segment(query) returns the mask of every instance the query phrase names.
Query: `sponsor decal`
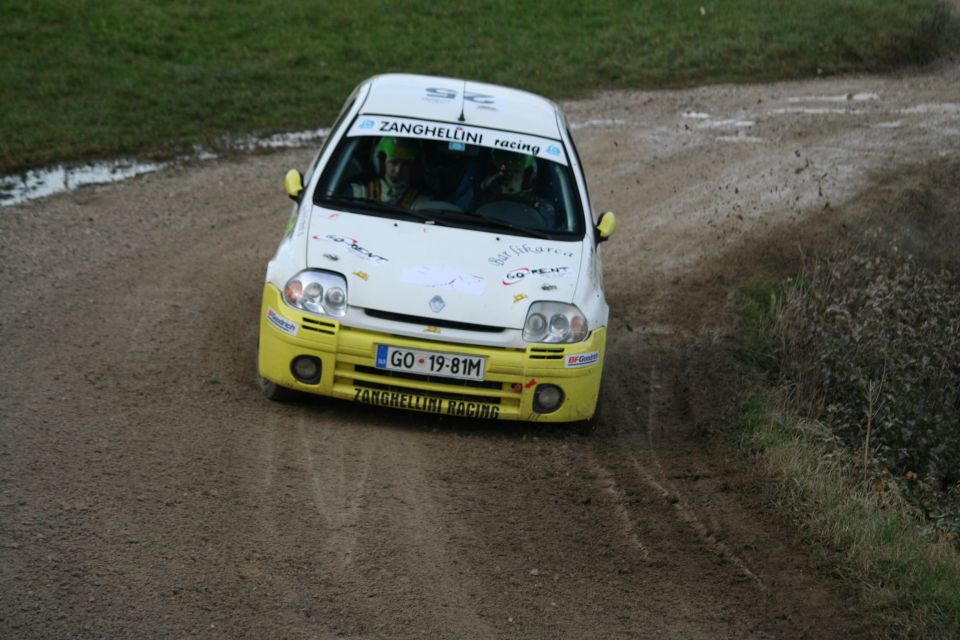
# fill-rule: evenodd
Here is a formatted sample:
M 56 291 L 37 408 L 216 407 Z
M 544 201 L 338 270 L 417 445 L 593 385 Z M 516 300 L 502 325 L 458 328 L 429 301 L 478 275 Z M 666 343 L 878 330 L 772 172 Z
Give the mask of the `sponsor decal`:
M 575 256 L 574 252 L 549 246 L 537 245 L 532 246 L 526 243 L 519 245 L 510 245 L 507 250 L 499 253 L 495 256 L 488 258 L 488 263 L 501 267 L 514 257 L 531 256 L 550 256 L 554 255 L 568 258 L 572 258 Z
M 369 275 L 365 272 L 361 271 L 356 271 L 352 274 L 365 281 L 369 280 Z
M 529 297 L 527 294 L 522 293 L 518 293 L 513 296 L 513 300 L 514 304 L 515 304 Z
M 536 156 L 540 155 L 540 147 L 525 140 L 513 138 L 509 139 L 504 139 L 496 138 L 493 142 L 493 147 L 501 148 Z
M 485 280 L 481 277 L 468 274 L 452 267 L 442 266 L 431 266 L 423 265 L 406 268 L 401 272 L 400 279 L 404 283 L 438 289 L 445 289 L 477 296 L 482 296 L 485 289 Z
M 459 94 L 458 90 L 446 88 L 427 88 L 425 100 L 433 102 L 441 102 L 455 99 Z M 481 94 L 468 91 L 464 93 L 464 100 L 480 104 L 493 104 L 494 100 L 494 96 L 485 94 Z
M 560 266 L 558 267 L 549 267 L 533 268 L 523 267 L 512 270 L 506 274 L 501 283 L 508 286 L 515 284 L 531 277 L 562 277 L 570 274 L 570 268 L 566 266 Z
M 381 121 L 378 129 L 380 133 L 406 134 L 430 139 L 454 141 L 473 144 L 482 144 L 484 134 L 476 131 L 469 131 L 460 126 L 453 127 L 447 126 L 413 122 Z
M 427 333 L 436 334 L 441 334 L 441 330 L 439 327 L 431 326 L 426 326 L 428 327 L 424 328 L 423 332 Z
M 524 386 L 525 386 L 525 388 L 529 389 L 535 386 L 537 383 L 536 379 L 530 379 Z
M 465 125 L 455 125 L 408 118 L 384 116 L 371 116 L 354 123 L 347 136 L 367 136 L 374 132 L 383 135 L 395 135 L 442 141 L 464 146 L 468 144 L 509 150 L 529 154 L 562 164 L 567 164 L 567 159 L 554 139 L 528 134 L 503 131 L 498 131 Z M 467 92 L 465 100 L 475 103 L 477 109 L 496 110 L 492 96 Z M 423 99 L 437 102 L 449 99 L 448 95 L 458 95 L 455 90 L 435 89 Z M 456 146 L 451 149 L 458 150 Z
M 358 240 L 351 238 L 334 234 L 328 234 L 323 237 L 314 235 L 312 239 L 324 241 L 329 241 L 345 245 L 350 252 L 364 260 L 376 263 L 382 263 L 390 261 L 385 257 L 374 253 L 368 249 L 362 246 Z
M 354 401 L 377 406 L 414 410 L 446 415 L 482 418 L 499 418 L 500 409 L 498 405 L 481 402 L 464 401 L 424 396 L 399 392 L 354 387 L 355 396 Z
M 332 261 L 338 261 L 339 257 L 334 254 L 324 253 L 323 256 L 324 257 Z
M 600 355 L 598 351 L 588 353 L 568 355 L 565 360 L 565 368 L 574 368 L 591 366 L 599 362 Z
M 298 327 L 296 323 L 285 318 L 269 306 L 266 313 L 266 319 L 278 329 L 292 336 L 296 336 L 298 331 Z
M 458 94 L 456 90 L 444 88 L 426 88 L 424 100 L 437 103 L 453 100 Z

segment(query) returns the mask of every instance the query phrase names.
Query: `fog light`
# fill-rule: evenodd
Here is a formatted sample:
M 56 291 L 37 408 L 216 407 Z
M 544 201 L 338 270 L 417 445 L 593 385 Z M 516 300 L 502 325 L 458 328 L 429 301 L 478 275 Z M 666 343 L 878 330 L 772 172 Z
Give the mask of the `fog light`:
M 292 361 L 291 370 L 295 378 L 300 382 L 306 384 L 317 384 L 321 378 L 322 368 L 322 363 L 318 358 L 311 356 L 306 356 L 302 355 L 297 357 Z
M 538 386 L 535 392 L 533 406 L 534 410 L 539 413 L 547 413 L 552 412 L 559 408 L 564 400 L 564 393 L 558 386 L 546 384 Z

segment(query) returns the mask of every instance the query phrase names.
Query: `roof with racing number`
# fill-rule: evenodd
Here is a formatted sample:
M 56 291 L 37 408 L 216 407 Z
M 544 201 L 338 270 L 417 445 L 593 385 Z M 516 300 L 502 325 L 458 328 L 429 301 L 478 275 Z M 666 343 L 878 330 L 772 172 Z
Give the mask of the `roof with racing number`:
M 535 94 L 502 86 L 452 78 L 407 74 L 386 74 L 373 77 L 369 93 L 360 110 L 360 114 L 405 117 L 529 134 L 556 140 L 560 139 L 558 115 L 560 109 L 552 101 Z M 459 121 L 461 109 L 465 120 Z

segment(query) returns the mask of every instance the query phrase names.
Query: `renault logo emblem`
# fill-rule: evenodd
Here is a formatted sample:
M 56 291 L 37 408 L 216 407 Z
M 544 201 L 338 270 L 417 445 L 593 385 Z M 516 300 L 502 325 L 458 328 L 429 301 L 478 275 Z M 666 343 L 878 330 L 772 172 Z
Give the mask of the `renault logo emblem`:
M 436 295 L 429 301 L 430 309 L 436 313 L 439 313 L 445 306 L 445 302 L 441 296 Z

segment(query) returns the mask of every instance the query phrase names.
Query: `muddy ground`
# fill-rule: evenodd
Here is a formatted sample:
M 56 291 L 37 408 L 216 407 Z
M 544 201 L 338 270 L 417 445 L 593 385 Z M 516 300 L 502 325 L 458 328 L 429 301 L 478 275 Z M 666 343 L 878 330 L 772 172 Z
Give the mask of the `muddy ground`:
M 282 233 L 289 209 L 280 181 L 287 168 L 305 168 L 312 149 L 205 162 L 0 210 L 0 360 L 0 637 L 5 638 L 779 638 L 868 638 L 885 629 L 885 610 L 835 578 L 833 552 L 804 539 L 768 498 L 764 480 L 743 459 L 703 433 L 731 397 L 732 296 L 739 285 L 789 272 L 800 258 L 869 223 L 911 214 L 910 202 L 939 201 L 960 182 L 960 63 L 890 75 L 670 92 L 611 93 L 565 105 L 585 164 L 596 209 L 617 211 L 621 228 L 603 250 L 612 321 L 601 422 L 591 434 L 559 427 L 465 421 L 320 399 L 291 407 L 265 401 L 253 381 L 258 305 L 264 267 Z

